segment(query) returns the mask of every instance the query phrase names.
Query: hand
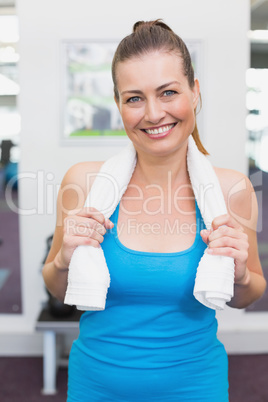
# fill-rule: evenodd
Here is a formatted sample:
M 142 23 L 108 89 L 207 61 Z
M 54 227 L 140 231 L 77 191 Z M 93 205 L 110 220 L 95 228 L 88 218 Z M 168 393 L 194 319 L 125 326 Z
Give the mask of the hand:
M 207 252 L 210 254 L 228 256 L 234 258 L 235 268 L 235 284 L 243 284 L 247 283 L 249 276 L 249 270 L 247 269 L 248 249 L 249 248 L 248 237 L 243 228 L 229 215 L 227 214 L 216 217 L 213 221 L 211 230 L 202 230 L 200 234 L 203 240 L 208 246 Z
M 104 215 L 94 208 L 87 207 L 82 209 L 79 213 L 75 214 L 70 213 L 64 220 L 64 232 L 62 246 L 55 258 L 55 264 L 60 269 L 64 269 L 68 268 L 72 255 L 76 247 L 80 245 L 87 245 L 95 247 L 100 247 L 100 243 L 102 243 L 107 229 L 111 229 L 114 225 L 109 219 L 105 219 Z

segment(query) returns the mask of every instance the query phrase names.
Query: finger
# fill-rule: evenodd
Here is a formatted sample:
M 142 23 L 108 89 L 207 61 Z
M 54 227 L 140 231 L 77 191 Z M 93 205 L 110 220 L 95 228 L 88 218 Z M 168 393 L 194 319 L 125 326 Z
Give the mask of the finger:
M 94 219 L 90 218 L 85 222 L 87 223 L 87 227 L 94 230 L 100 234 L 103 235 L 106 233 L 106 229 L 104 225 L 105 224 L 101 224 L 97 221 Z
M 206 252 L 209 254 L 216 255 L 226 256 L 231 257 L 235 260 L 238 261 L 243 262 L 243 263 L 247 261 L 248 255 L 248 254 L 245 250 L 241 251 L 231 247 L 227 247 L 211 248 L 209 247 Z
M 86 233 L 87 229 L 93 229 L 97 232 L 103 235 L 107 232 L 104 226 L 94 219 L 75 216 L 74 217 L 70 216 L 65 219 L 64 223 L 64 227 L 65 233 L 70 234 L 77 234 L 81 233 L 82 236 L 84 231 Z
M 76 215 L 79 216 L 85 217 L 89 218 L 92 218 L 98 221 L 99 223 L 104 224 L 105 220 L 105 218 L 103 214 L 96 209 L 92 207 L 85 207 Z
M 106 218 L 104 225 L 107 230 L 112 229 L 114 226 L 114 224 L 111 220 L 107 219 Z
M 212 226 L 213 230 L 215 230 L 219 228 L 221 226 L 226 225 L 226 226 L 234 228 L 238 230 L 243 231 L 243 229 L 238 223 L 235 219 L 228 214 L 224 214 L 226 215 L 221 215 L 215 218 L 212 222 Z
M 231 247 L 223 247 L 213 248 L 209 247 L 207 250 L 207 253 L 210 254 L 216 255 L 227 256 L 234 258 L 237 258 L 238 252 L 239 254 L 238 250 L 235 249 Z
M 224 236 L 209 242 L 209 248 L 213 249 L 215 248 L 230 247 L 240 251 L 245 250 L 247 250 L 247 243 L 244 241 L 240 239 L 237 239 L 226 236 Z
M 247 240 L 247 235 L 240 230 L 224 225 L 225 226 L 221 226 L 217 229 L 216 229 L 209 234 L 209 241 L 212 242 L 212 241 L 225 236 L 228 236 L 232 238 L 239 239 Z
M 211 232 L 209 230 L 203 229 L 205 230 L 201 230 L 200 234 L 202 238 L 202 239 L 207 245 L 209 242 L 209 236 Z
M 76 236 L 71 236 L 65 235 L 63 239 L 63 243 L 64 243 L 66 247 L 73 249 L 81 245 L 87 245 L 95 247 L 95 248 L 100 247 L 100 243 L 96 240 L 90 237 Z
M 87 245 L 97 248 L 101 247 L 100 246 L 100 242 L 90 237 L 78 237 L 77 246 L 82 245 Z
M 100 233 L 95 230 L 94 229 L 94 228 L 82 226 L 83 225 L 78 225 L 80 226 L 76 226 L 75 231 L 74 229 L 73 234 L 74 236 L 87 237 L 91 238 L 101 243 L 103 242 L 104 238 Z

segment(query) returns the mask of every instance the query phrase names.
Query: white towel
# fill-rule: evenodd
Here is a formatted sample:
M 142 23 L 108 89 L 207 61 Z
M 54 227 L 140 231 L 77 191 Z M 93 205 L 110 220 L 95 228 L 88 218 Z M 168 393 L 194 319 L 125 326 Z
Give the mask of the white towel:
M 69 265 L 68 284 L 64 303 L 71 305 L 76 305 L 79 310 L 103 310 L 105 307 L 107 292 L 110 285 L 110 276 L 102 248 L 96 248 L 89 246 L 78 246 L 74 252 Z M 120 153 L 109 159 L 103 164 L 99 173 L 95 179 L 84 206 L 92 206 L 104 214 L 105 218 L 109 218 L 112 214 L 123 195 L 134 171 L 136 163 L 136 150 L 131 142 L 127 147 L 123 149 Z M 205 223 L 209 229 L 215 217 L 226 213 L 226 208 L 219 182 L 212 166 L 207 158 L 198 149 L 191 135 L 188 142 L 187 165 L 196 200 Z M 208 307 L 215 309 L 223 309 L 226 302 L 231 300 L 233 295 L 234 275 L 234 259 L 227 257 L 210 255 L 205 252 L 198 265 L 194 291 L 195 298 Z
M 216 217 L 227 213 L 225 202 L 219 182 L 214 170 L 207 157 L 199 151 L 191 135 L 188 142 L 187 166 L 191 182 L 197 203 L 207 229 L 210 229 L 212 222 Z M 196 299 L 206 306 L 215 309 L 223 309 L 226 302 L 230 301 L 233 296 L 234 280 L 234 259 L 230 257 L 207 254 L 206 250 L 199 263 L 195 280 L 194 295 Z
M 105 307 L 107 291 L 110 284 L 110 276 L 102 248 L 97 248 L 90 246 L 80 246 L 75 249 L 70 262 L 68 277 L 68 284 L 64 302 L 65 304 L 76 305 L 79 310 L 103 310 Z M 94 181 L 90 192 L 85 203 L 85 207 L 93 207 L 102 212 L 105 218 L 109 218 L 112 214 L 126 189 L 136 165 L 136 152 L 131 142 L 127 147 L 123 149 L 120 153 L 107 160 L 102 166 Z

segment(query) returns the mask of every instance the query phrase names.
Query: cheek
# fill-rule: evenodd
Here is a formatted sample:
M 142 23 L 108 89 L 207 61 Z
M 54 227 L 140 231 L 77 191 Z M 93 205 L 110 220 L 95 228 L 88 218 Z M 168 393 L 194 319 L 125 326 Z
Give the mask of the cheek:
M 121 115 L 123 122 L 125 126 L 134 126 L 137 124 L 138 124 L 142 117 L 142 113 L 141 109 L 136 109 L 132 108 L 134 109 L 124 110 L 123 108 Z
M 173 115 L 178 117 L 180 119 L 194 117 L 194 111 L 193 106 L 192 106 L 187 102 L 178 102 L 172 106 L 172 110 L 169 111 L 173 114 Z

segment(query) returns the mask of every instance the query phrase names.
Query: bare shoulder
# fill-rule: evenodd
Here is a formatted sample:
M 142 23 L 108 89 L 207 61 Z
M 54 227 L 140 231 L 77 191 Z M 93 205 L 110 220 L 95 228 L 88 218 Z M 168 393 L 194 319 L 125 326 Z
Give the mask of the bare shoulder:
M 69 168 L 63 178 L 60 189 L 58 197 L 58 209 L 70 210 L 79 209 L 83 207 L 88 194 L 90 190 L 95 178 L 104 162 L 88 161 L 90 162 L 81 162 L 76 164 Z
M 87 187 L 90 183 L 94 181 L 94 178 L 99 171 L 101 167 L 104 162 L 102 161 L 89 161 L 87 162 L 80 162 L 70 167 L 63 178 L 62 185 L 70 185 L 79 186 L 87 192 L 88 188 Z
M 247 188 L 251 190 L 253 189 L 253 187 L 248 177 L 242 173 L 238 171 L 229 169 L 214 167 L 214 170 L 220 182 L 222 189 L 224 192 L 232 190 L 234 185 L 236 188 Z
M 104 162 L 81 162 L 70 167 L 64 176 L 58 193 L 57 204 L 57 215 L 56 226 L 51 249 L 47 258 L 46 263 L 47 263 L 53 260 L 61 247 L 64 233 L 63 229 L 64 227 L 64 218 L 71 212 L 76 213 L 83 208 L 87 196 L 90 190 L 92 184 L 103 163 Z
M 254 189 L 252 184 L 248 177 L 241 172 L 229 169 L 218 168 L 214 168 L 216 174 L 219 180 L 224 196 L 228 212 L 237 220 L 244 226 L 254 228 L 256 224 L 258 209 L 256 197 Z

